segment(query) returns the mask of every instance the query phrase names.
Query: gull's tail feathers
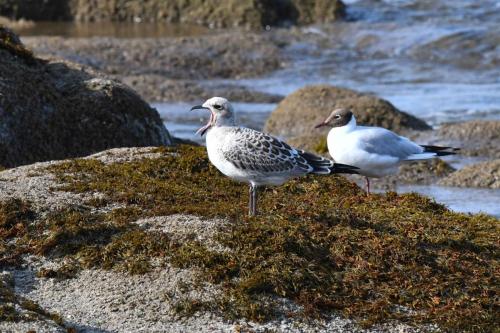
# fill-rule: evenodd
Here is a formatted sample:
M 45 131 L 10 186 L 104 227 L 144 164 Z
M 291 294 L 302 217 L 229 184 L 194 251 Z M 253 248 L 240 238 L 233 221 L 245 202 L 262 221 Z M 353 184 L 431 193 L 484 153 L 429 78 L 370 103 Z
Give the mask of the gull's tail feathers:
M 422 145 L 420 146 L 424 149 L 422 153 L 412 154 L 405 159 L 409 161 L 414 160 L 422 160 L 429 159 L 442 156 L 455 155 L 460 150 L 459 148 L 449 147 L 436 146 L 430 145 Z
M 447 147 L 440 146 L 426 145 L 421 145 L 422 148 L 424 148 L 424 153 L 433 153 L 437 154 L 434 156 L 442 156 L 455 155 L 460 149 L 461 148 Z

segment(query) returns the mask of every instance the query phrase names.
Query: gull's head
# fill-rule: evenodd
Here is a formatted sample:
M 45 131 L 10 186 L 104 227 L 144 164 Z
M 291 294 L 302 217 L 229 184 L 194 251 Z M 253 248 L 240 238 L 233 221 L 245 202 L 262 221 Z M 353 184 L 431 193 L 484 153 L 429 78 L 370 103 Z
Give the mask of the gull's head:
M 315 126 L 315 128 L 319 128 L 324 126 L 328 126 L 333 128 L 336 127 L 341 127 L 353 124 L 355 124 L 355 118 L 352 112 L 347 109 L 341 108 L 332 111 L 330 115 L 321 123 Z
M 210 118 L 207 124 L 201 128 L 195 133 L 199 133 L 203 136 L 207 130 L 214 126 L 235 126 L 234 115 L 234 110 L 232 106 L 227 99 L 220 97 L 212 97 L 206 101 L 201 105 L 193 106 L 190 110 L 200 109 L 204 109 L 210 111 Z

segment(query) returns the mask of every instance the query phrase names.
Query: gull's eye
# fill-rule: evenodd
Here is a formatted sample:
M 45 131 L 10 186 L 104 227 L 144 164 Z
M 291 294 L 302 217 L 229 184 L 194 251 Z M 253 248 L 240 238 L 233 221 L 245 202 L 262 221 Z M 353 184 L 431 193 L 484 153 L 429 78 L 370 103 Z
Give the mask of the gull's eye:
M 216 105 L 218 104 L 214 105 L 214 108 L 218 110 L 221 110 L 222 108 L 222 106 L 220 105 Z
M 340 119 L 341 117 L 341 115 L 335 115 L 334 118 L 336 119 Z

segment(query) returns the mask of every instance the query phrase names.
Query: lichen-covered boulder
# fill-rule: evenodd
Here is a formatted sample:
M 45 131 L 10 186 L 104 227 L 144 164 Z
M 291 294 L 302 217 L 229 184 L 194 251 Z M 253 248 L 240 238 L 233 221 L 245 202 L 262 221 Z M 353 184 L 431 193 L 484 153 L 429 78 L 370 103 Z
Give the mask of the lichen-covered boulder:
M 0 28 L 0 165 L 8 167 L 40 161 L 86 155 L 109 148 L 131 146 L 171 145 L 172 141 L 156 110 L 152 109 L 140 96 L 126 86 L 101 76 L 97 73 L 89 72 L 71 63 L 46 61 L 35 58 L 7 28 Z
M 495 160 L 483 162 L 467 166 L 451 174 L 447 177 L 441 180 L 438 184 L 445 186 L 470 187 L 480 187 L 496 189 L 500 189 L 500 159 L 495 159 Z
M 348 89 L 325 85 L 315 85 L 302 88 L 286 97 L 271 114 L 265 125 L 265 131 L 285 138 L 307 137 L 310 145 L 314 145 L 311 141 L 311 137 L 317 137 L 320 145 L 320 140 L 326 136 L 328 128 L 314 130 L 314 126 L 321 122 L 336 108 L 348 108 L 353 111 L 359 124 L 371 125 L 384 127 L 399 132 L 403 132 L 407 130 L 427 130 L 431 128 L 424 121 L 397 109 L 389 102 L 375 96 L 358 92 Z M 300 143 L 295 138 L 294 143 Z
M 41 1 L 21 0 L 17 1 L 7 0 L 0 0 L 0 15 L 16 18 L 25 18 L 35 20 L 64 20 L 73 19 L 79 21 L 157 21 L 196 24 L 218 27 L 225 27 L 242 26 L 256 28 L 268 25 L 291 24 L 305 24 L 334 21 L 345 16 L 345 6 L 341 0 L 313 0 L 309 1 L 293 0 L 270 1 L 262 0 L 229 0 L 225 1 L 215 0 L 175 0 L 171 1 L 157 0 L 144 1 L 140 0 L 104 0 L 100 1 L 82 0 L 49 0 Z

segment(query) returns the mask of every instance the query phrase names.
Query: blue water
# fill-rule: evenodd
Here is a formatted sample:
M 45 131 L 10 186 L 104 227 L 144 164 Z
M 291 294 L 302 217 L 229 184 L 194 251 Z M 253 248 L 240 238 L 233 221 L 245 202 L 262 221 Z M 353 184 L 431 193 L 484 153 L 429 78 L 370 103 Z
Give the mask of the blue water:
M 500 190 L 473 188 L 465 188 L 447 187 L 431 185 L 405 185 L 396 187 L 396 191 L 400 193 L 415 192 L 434 198 L 437 202 L 445 204 L 450 209 L 458 212 L 471 213 L 484 213 L 498 217 L 500 217 Z
M 388 100 L 400 109 L 423 119 L 435 126 L 445 122 L 478 119 L 500 119 L 500 24 L 500 0 L 379 0 L 347 0 L 348 20 L 328 25 L 298 28 L 303 36 L 298 42 L 285 46 L 284 53 L 287 58 L 287 65 L 283 69 L 263 77 L 247 79 L 211 80 L 206 83 L 242 84 L 250 89 L 276 94 L 286 95 L 306 85 L 324 83 L 355 89 L 359 91 L 373 93 Z M 242 124 L 262 127 L 265 120 L 261 115 L 255 116 L 252 111 L 241 106 Z M 173 134 L 190 136 L 170 118 L 165 116 Z M 260 109 L 268 113 L 273 110 L 274 105 Z M 159 111 L 166 116 L 166 106 L 159 106 Z

